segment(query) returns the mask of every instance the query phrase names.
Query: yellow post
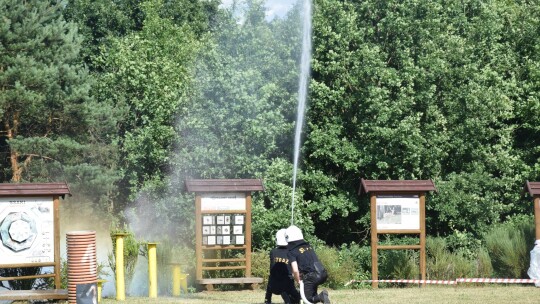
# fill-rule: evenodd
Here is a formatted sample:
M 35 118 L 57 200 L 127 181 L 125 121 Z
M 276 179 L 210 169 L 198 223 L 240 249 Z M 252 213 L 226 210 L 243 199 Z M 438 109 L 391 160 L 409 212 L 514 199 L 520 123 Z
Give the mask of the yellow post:
M 116 301 L 125 301 L 125 285 L 124 262 L 124 237 L 128 234 L 124 233 L 115 233 L 116 239 L 116 246 L 115 259 L 116 267 L 115 265 L 116 271 Z
M 173 282 L 172 295 L 175 296 L 180 296 L 181 282 L 181 268 L 180 264 L 178 264 L 172 263 L 173 269 L 172 274 L 173 278 Z
M 148 262 L 149 294 L 149 298 L 157 298 L 157 262 L 156 247 L 157 243 L 148 243 Z
M 97 289 L 98 303 L 101 303 L 102 301 L 102 287 L 105 282 L 107 282 L 107 281 L 102 279 L 98 279 L 97 282 Z
M 187 278 L 188 274 L 185 274 L 181 273 L 180 276 L 180 282 L 181 290 L 186 294 L 188 293 L 187 284 Z

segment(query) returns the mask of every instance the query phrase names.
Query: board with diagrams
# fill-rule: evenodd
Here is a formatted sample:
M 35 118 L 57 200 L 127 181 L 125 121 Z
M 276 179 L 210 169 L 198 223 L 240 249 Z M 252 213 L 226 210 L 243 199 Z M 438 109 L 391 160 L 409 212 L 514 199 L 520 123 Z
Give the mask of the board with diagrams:
M 188 192 L 195 192 L 196 242 L 196 279 L 198 284 L 205 285 L 208 290 L 212 289 L 214 284 L 250 284 L 255 285 L 262 282 L 262 278 L 251 278 L 251 192 L 263 190 L 261 180 L 187 180 L 186 185 Z M 218 278 L 223 270 L 238 270 L 244 273 L 244 277 L 232 278 Z

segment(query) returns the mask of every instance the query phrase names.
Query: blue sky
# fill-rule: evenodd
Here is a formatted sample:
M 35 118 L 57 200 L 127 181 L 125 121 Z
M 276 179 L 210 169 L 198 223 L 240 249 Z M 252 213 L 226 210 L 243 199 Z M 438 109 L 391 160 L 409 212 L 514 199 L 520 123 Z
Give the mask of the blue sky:
M 266 19 L 271 20 L 277 16 L 282 17 L 291 9 L 293 5 L 297 0 L 264 0 L 266 9 L 267 7 L 266 14 Z M 222 0 L 222 5 L 226 7 L 232 4 L 233 0 Z

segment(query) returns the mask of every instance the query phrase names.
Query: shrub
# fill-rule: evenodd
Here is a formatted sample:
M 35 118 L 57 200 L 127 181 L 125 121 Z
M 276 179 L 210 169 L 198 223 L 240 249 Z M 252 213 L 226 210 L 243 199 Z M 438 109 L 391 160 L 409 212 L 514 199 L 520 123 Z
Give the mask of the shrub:
M 251 265 L 252 275 L 255 277 L 260 277 L 264 279 L 262 287 L 266 288 L 268 282 L 270 263 L 269 255 L 269 251 L 256 251 L 252 252 L 251 259 L 252 263 Z
M 429 279 L 448 280 L 452 280 L 458 277 L 469 277 L 473 274 L 476 273 L 475 264 L 472 260 L 468 259 L 462 251 L 454 252 L 449 251 L 446 239 L 439 237 L 435 237 L 431 238 L 426 238 L 426 277 Z
M 124 256 L 125 278 L 125 282 L 126 286 L 129 286 L 132 280 L 135 273 L 135 267 L 138 259 L 140 248 L 141 242 L 136 239 L 133 233 L 126 228 L 122 229 L 112 229 L 110 234 L 112 241 L 113 249 L 108 255 L 108 265 L 113 272 L 116 273 L 116 263 L 115 259 L 116 247 L 116 233 L 126 233 L 126 236 L 124 238 Z
M 348 253 L 344 254 L 339 250 L 335 248 L 324 246 L 320 246 L 315 249 L 318 257 L 328 272 L 328 280 L 324 285 L 332 289 L 343 288 L 350 280 L 359 278 L 360 271 L 358 266 L 358 262 L 354 259 L 352 255 Z M 268 251 L 257 251 L 252 253 L 252 275 L 256 277 L 260 277 L 264 278 L 264 282 L 263 286 L 266 286 L 269 275 L 269 270 L 270 264 Z
M 476 277 L 484 278 L 491 277 L 493 274 L 493 268 L 491 259 L 489 255 L 489 254 L 485 248 L 480 248 L 478 253 L 476 269 Z
M 379 279 L 414 279 L 419 277 L 419 265 L 418 252 L 411 250 L 386 250 L 384 251 L 379 251 Z
M 340 249 L 340 255 L 341 259 L 345 260 L 345 259 L 353 261 L 354 265 L 357 270 L 357 275 L 360 275 L 362 273 L 371 272 L 371 246 L 363 246 L 359 244 L 353 242 L 348 245 L 342 245 Z
M 316 249 L 317 256 L 328 272 L 328 278 L 325 284 L 327 286 L 334 289 L 343 288 L 345 284 L 356 277 L 358 270 L 357 263 L 349 256 L 340 256 L 340 251 L 333 247 L 324 246 Z
M 484 239 L 493 264 L 494 271 L 497 276 L 506 277 L 521 278 L 526 277 L 530 261 L 529 251 L 534 242 L 534 222 L 531 220 L 527 221 L 526 217 L 521 217 L 495 227 L 485 235 Z
M 45 279 L 41 278 L 36 279 L 27 279 L 4 281 L 0 281 L 0 287 L 3 288 L 15 290 L 43 289 L 49 287 L 47 286 L 55 284 L 50 280 Z M 18 267 L 14 268 L 6 268 L 0 269 L 0 276 L 5 277 L 10 277 L 31 276 L 41 274 L 42 268 L 40 267 Z M 3 283 L 4 282 L 8 283 L 6 287 Z
M 426 273 L 427 279 L 451 280 L 462 277 L 491 277 L 492 271 L 491 260 L 484 247 L 477 247 L 473 253 L 472 247 L 460 248 L 452 250 L 450 246 L 457 247 L 448 244 L 448 239 L 440 237 L 428 237 L 426 240 Z

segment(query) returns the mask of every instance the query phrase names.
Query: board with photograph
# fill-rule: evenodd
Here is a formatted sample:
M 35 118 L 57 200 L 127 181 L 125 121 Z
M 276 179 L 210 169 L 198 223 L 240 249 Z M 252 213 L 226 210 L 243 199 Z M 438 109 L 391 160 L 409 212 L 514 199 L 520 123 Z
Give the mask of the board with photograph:
M 380 195 L 376 197 L 376 224 L 378 230 L 416 230 L 420 229 L 420 199 L 418 195 Z

